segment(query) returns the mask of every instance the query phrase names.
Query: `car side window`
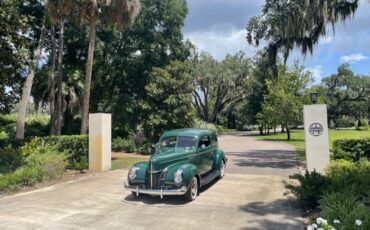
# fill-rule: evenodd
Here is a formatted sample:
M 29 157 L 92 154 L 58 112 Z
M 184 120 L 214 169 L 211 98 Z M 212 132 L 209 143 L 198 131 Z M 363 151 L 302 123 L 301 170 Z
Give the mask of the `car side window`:
M 207 148 L 210 144 L 211 143 L 210 138 L 208 135 L 204 135 L 206 136 L 202 136 L 199 142 L 199 147 L 203 148 Z

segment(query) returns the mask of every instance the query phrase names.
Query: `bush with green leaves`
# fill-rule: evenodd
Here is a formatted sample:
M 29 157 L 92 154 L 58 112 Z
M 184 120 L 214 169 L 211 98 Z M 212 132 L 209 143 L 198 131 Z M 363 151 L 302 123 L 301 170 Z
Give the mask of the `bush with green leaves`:
M 114 139 L 113 138 L 112 145 L 112 150 L 118 152 L 126 152 L 130 153 L 135 151 L 136 149 L 135 143 L 133 139 L 131 138 L 123 139 L 125 138 L 118 137 Z
M 2 149 L 0 149 L 0 173 L 5 173 L 16 170 L 16 169 L 22 165 L 22 157 L 21 152 L 17 149 L 9 146 Z
M 336 159 L 343 159 L 352 161 L 356 162 L 363 158 L 370 160 L 370 138 L 365 138 L 367 139 L 341 139 L 334 141 L 334 146 L 333 144 L 334 151 L 333 158 Z
M 366 160 L 362 160 L 358 162 L 354 162 L 343 160 L 335 160 L 337 161 L 332 161 L 326 170 L 326 174 L 330 181 L 330 185 L 327 191 L 345 191 L 349 189 L 366 204 L 370 206 L 370 162 Z
M 324 193 L 328 186 L 329 182 L 327 178 L 319 173 L 315 171 L 312 172 L 306 171 L 304 175 L 299 174 L 295 174 L 289 178 L 299 180 L 299 184 L 297 185 L 290 183 L 288 183 L 284 186 L 288 189 L 297 197 L 304 207 L 309 208 L 314 208 L 318 206 L 319 200 Z
M 81 157 L 80 161 L 75 161 L 74 164 L 74 169 L 79 170 L 82 174 L 86 168 L 87 170 L 89 166 L 89 164 L 88 160 L 86 156 L 82 156 L 84 157 Z
M 42 140 L 45 144 L 49 144 L 55 146 L 58 152 L 62 152 L 66 154 L 69 163 L 69 167 L 73 169 L 74 162 L 80 162 L 82 157 L 84 157 L 88 158 L 88 136 L 86 135 L 68 135 L 64 136 L 53 136 L 43 137 Z
M 331 192 L 324 195 L 320 201 L 321 215 L 331 222 L 335 220 L 339 220 L 340 224 L 340 229 L 352 230 L 359 229 L 370 229 L 370 208 L 361 202 L 360 198 L 355 195 L 356 192 L 351 189 L 345 189 L 347 190 L 335 191 Z
M 64 153 L 57 150 L 55 146 L 48 144 L 44 144 L 41 146 L 37 146 L 37 143 L 39 143 L 40 139 L 34 138 L 32 141 L 26 144 L 22 147 L 20 151 L 24 158 L 24 164 L 16 169 L 14 172 L 9 172 L 5 174 L 0 176 L 0 191 L 10 192 L 26 186 L 32 186 L 36 183 L 45 180 L 52 180 L 57 179 L 61 177 L 67 165 L 66 157 Z
M 27 137 L 40 136 L 45 136 L 49 134 L 49 125 L 50 119 L 48 114 L 35 113 L 35 114 L 28 114 L 25 120 L 25 136 Z M 5 132 L 9 136 L 9 140 L 13 139 L 15 136 L 17 118 L 17 114 L 9 114 L 5 115 L 0 115 L 0 132 Z

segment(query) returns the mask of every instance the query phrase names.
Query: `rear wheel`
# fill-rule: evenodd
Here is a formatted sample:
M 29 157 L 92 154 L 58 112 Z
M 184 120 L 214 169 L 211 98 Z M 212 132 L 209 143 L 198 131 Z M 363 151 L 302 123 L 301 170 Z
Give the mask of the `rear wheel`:
M 188 190 L 185 195 L 185 198 L 190 201 L 191 201 L 195 200 L 198 194 L 198 181 L 197 177 L 193 177 L 192 182 L 191 180 L 190 186 Z

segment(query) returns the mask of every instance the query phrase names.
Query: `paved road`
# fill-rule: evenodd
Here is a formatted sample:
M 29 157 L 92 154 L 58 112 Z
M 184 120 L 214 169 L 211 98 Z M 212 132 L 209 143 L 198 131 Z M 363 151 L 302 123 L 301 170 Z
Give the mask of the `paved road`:
M 187 229 L 303 229 L 299 210 L 295 201 L 284 197 L 284 190 L 282 181 L 289 174 L 296 171 L 296 163 L 292 158 L 292 148 L 284 144 L 258 141 L 251 137 L 239 136 L 221 136 L 220 145 L 228 154 L 229 162 L 225 177 L 203 189 L 200 195 L 194 202 L 188 203 L 177 197 L 167 197 L 162 200 L 157 197 L 146 196 L 138 198 L 133 197 L 130 193 L 122 190 L 122 182 L 128 171 L 118 170 L 100 174 L 72 182 L 60 184 L 40 190 L 0 199 L 0 229 Z

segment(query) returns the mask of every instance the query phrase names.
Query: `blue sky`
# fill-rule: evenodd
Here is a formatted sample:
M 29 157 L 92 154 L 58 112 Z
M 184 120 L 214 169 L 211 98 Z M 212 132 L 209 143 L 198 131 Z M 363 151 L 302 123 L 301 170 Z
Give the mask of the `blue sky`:
M 186 20 L 184 29 L 185 37 L 198 47 L 198 49 L 209 53 L 217 59 L 221 60 L 227 54 L 233 54 L 241 50 L 245 52 L 248 56 L 253 56 L 256 50 L 256 48 L 247 44 L 245 39 L 246 35 L 245 28 L 250 17 L 260 14 L 263 5 L 265 0 L 188 0 L 189 13 Z M 370 3 L 366 0 L 360 0 L 360 5 L 353 18 L 343 23 L 341 22 L 336 25 L 334 34 L 330 28 L 326 37 L 322 37 L 319 43 L 315 48 L 312 56 L 309 54 L 305 57 L 300 54 L 299 50 L 293 51 L 288 61 L 290 63 L 297 59 L 309 69 L 313 72 L 316 83 L 320 83 L 322 78 L 336 72 L 337 67 L 342 63 L 350 63 L 352 69 L 355 73 L 369 75 L 370 73 Z

